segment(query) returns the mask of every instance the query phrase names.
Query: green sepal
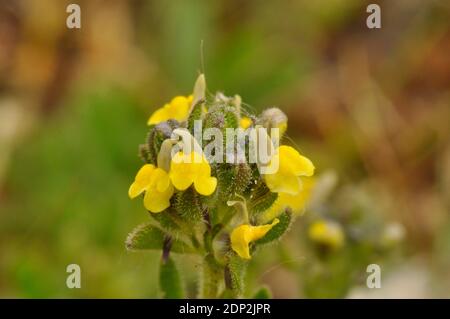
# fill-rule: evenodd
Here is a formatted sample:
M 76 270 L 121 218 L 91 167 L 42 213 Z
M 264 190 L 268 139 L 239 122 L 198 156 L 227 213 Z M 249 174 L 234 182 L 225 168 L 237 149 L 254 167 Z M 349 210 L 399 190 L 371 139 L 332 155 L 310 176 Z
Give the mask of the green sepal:
M 250 168 L 247 163 L 231 164 L 224 163 L 217 166 L 216 173 L 217 171 L 218 185 L 219 199 L 223 202 L 234 199 L 236 195 L 244 195 L 245 190 L 247 189 L 252 180 L 252 173 Z
M 222 130 L 228 128 L 239 128 L 239 117 L 236 108 L 233 106 L 228 105 L 222 102 L 215 102 L 217 103 L 212 105 L 205 116 L 205 127 L 210 128 L 214 127 L 218 128 Z
M 182 217 L 182 219 L 190 223 L 197 223 L 201 221 L 203 217 L 203 212 L 201 200 L 200 195 L 197 194 L 193 186 L 192 186 L 184 191 L 179 192 L 175 194 L 173 202 L 174 207 L 178 215 Z
M 192 108 L 187 121 L 187 125 L 188 129 L 193 136 L 194 134 L 194 127 L 195 121 L 200 120 L 202 120 L 203 114 L 203 110 L 205 106 L 203 100 L 201 100 L 195 104 Z
M 140 144 L 139 147 L 138 154 L 141 159 L 144 163 L 149 163 L 154 164 L 152 156 L 149 150 L 148 144 Z
M 223 140 L 223 146 L 225 147 L 226 143 L 226 128 L 239 128 L 239 118 L 235 107 L 226 105 L 221 102 L 217 102 L 217 104 L 213 104 L 208 111 L 204 117 L 204 123 L 203 121 L 204 128 L 218 128 L 222 132 Z M 210 142 L 205 140 L 204 143 L 205 145 Z M 225 148 L 224 149 L 224 156 L 225 154 Z

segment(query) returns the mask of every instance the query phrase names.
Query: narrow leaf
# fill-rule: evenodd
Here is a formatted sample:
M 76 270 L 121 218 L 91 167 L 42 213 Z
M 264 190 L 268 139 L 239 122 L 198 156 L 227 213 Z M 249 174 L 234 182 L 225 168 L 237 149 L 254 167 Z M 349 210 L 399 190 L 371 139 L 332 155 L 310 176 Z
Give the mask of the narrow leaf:
M 164 294 L 164 298 L 171 299 L 179 299 L 184 298 L 183 285 L 177 268 L 173 259 L 169 257 L 165 262 L 162 259 L 160 266 L 159 280 L 160 284 L 160 288 Z
M 161 250 L 167 237 L 171 236 L 160 229 L 150 224 L 144 224 L 135 228 L 128 236 L 125 243 L 128 250 Z M 192 253 L 192 248 L 185 243 L 179 239 L 172 238 L 172 244 L 171 251 L 178 253 Z
M 200 74 L 197 79 L 194 86 L 193 93 L 193 100 L 192 104 L 194 105 L 198 103 L 201 100 L 205 98 L 206 84 L 206 82 L 204 74 Z
M 282 235 L 284 235 L 288 229 L 291 223 L 292 219 L 292 213 L 288 210 L 284 212 L 277 218 L 279 219 L 279 223 L 274 226 L 264 237 L 255 242 L 256 245 L 265 244 L 269 243 L 276 240 L 280 239 Z

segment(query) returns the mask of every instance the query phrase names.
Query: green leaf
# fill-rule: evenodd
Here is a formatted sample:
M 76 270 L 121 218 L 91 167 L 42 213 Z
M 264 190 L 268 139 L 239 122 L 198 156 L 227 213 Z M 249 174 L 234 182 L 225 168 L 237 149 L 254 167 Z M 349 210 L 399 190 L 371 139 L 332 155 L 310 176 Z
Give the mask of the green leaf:
M 270 299 L 272 298 L 272 294 L 270 290 L 267 286 L 262 286 L 264 287 L 259 288 L 255 294 L 254 294 L 252 298 L 255 299 Z
M 169 257 L 166 261 L 162 260 L 160 266 L 159 278 L 160 288 L 164 294 L 164 298 L 171 299 L 179 299 L 184 298 L 184 294 L 182 282 L 178 271 L 175 263 L 172 258 Z
M 170 237 L 171 236 L 160 229 L 150 224 L 144 224 L 135 228 L 128 236 L 125 243 L 128 250 L 161 250 L 163 247 L 165 241 L 169 238 L 172 240 L 171 251 L 177 253 L 192 253 L 193 249 L 181 240 L 179 238 L 175 239 Z
M 279 223 L 274 226 L 264 237 L 255 242 L 256 245 L 266 244 L 279 239 L 285 234 L 289 227 L 291 223 L 292 219 L 292 213 L 287 210 L 281 214 L 278 218 L 279 219 Z

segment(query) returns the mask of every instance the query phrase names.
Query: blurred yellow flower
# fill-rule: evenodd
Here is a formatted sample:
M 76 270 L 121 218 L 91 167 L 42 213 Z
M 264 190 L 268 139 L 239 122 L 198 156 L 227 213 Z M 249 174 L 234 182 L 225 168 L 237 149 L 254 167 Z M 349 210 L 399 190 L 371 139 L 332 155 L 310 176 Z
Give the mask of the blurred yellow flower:
M 310 197 L 313 188 L 315 184 L 314 177 L 307 177 L 302 179 L 302 189 L 297 195 L 293 195 L 286 193 L 278 193 L 278 197 L 272 206 L 262 214 L 262 220 L 266 221 L 271 220 L 278 216 L 281 213 L 289 207 L 294 214 L 302 214 Z
M 249 117 L 243 116 L 242 118 L 241 116 L 240 122 L 240 126 L 242 129 L 246 129 L 252 125 L 252 121 Z
M 207 196 L 212 194 L 215 190 L 217 185 L 217 179 L 211 176 L 211 169 L 210 165 L 203 154 L 192 151 L 189 155 L 179 151 L 172 159 L 169 175 L 173 185 L 179 190 L 185 190 L 193 184 L 196 190 L 199 194 Z
M 269 167 L 273 165 L 278 165 L 278 169 L 270 169 L 268 170 L 276 172 L 272 174 L 265 174 L 264 178 L 267 185 L 272 192 L 285 193 L 292 195 L 298 195 L 302 188 L 302 184 L 300 177 L 304 176 L 308 177 L 313 175 L 315 167 L 309 159 L 301 155 L 293 148 L 289 146 L 283 145 L 278 148 L 278 149 L 269 163 Z
M 231 240 L 231 247 L 241 258 L 246 259 L 251 259 L 249 248 L 249 243 L 255 241 L 265 236 L 270 229 L 274 226 L 279 223 L 279 219 L 274 219 L 272 223 L 267 225 L 258 226 L 254 226 L 246 224 L 239 226 L 233 230 L 230 236 Z
M 345 240 L 345 236 L 343 231 L 341 227 L 338 223 L 321 219 L 313 223 L 309 228 L 308 235 L 311 240 L 317 243 L 333 249 L 337 249 L 343 246 Z
M 147 123 L 149 125 L 157 124 L 161 122 L 166 121 L 170 119 L 174 119 L 178 121 L 183 121 L 187 119 L 192 103 L 193 99 L 192 95 L 186 97 L 184 96 L 177 96 L 168 103 L 154 112 L 150 117 Z
M 133 199 L 145 191 L 144 203 L 145 208 L 151 212 L 156 213 L 163 211 L 170 206 L 170 199 L 174 192 L 174 188 L 170 182 L 169 175 L 162 169 L 150 164 L 145 164 L 138 172 L 133 183 L 131 185 L 128 193 L 129 197 Z

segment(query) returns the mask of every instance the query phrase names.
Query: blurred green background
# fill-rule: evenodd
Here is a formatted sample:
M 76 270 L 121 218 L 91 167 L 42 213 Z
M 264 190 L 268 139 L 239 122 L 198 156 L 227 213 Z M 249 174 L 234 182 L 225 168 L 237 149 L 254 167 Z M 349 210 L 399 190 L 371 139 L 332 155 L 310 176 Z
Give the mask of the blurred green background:
M 255 112 L 276 105 L 289 115 L 288 137 L 316 164 L 318 176 L 326 172 L 336 183 L 331 194 L 296 223 L 281 245 L 266 249 L 251 261 L 249 291 L 264 283 L 280 298 L 319 297 L 450 297 L 450 3 L 444 0 L 426 1 L 413 0 L 377 1 L 382 11 L 382 29 L 369 30 L 366 26 L 366 6 L 373 1 L 349 0 L 310 1 L 184 1 L 119 1 L 1 0 L 0 5 L 0 297 L 103 297 L 148 298 L 160 296 L 157 281 L 159 252 L 130 253 L 125 250 L 124 240 L 134 226 L 149 219 L 140 200 L 130 201 L 127 195 L 128 187 L 141 164 L 137 154 L 137 145 L 143 141 L 147 132 L 146 121 L 151 112 L 176 95 L 189 94 L 199 72 L 205 72 L 209 91 L 220 90 L 229 95 L 240 94 L 248 109 Z M 348 247 L 325 259 L 317 255 L 306 237 L 307 225 L 314 214 L 332 216 L 351 234 L 354 222 L 358 231 L 364 234 L 375 225 L 399 224 L 406 234 L 395 251 L 381 257 L 378 251 L 347 241 Z M 365 288 L 366 264 L 383 262 L 383 287 L 375 291 Z M 77 2 L 81 7 L 82 29 L 66 29 L 66 5 Z M 72 263 L 80 264 L 82 272 L 82 289 L 66 288 L 66 266 Z M 185 279 L 190 292 L 195 290 L 197 261 L 184 256 Z M 350 218 L 355 211 L 364 218 Z

